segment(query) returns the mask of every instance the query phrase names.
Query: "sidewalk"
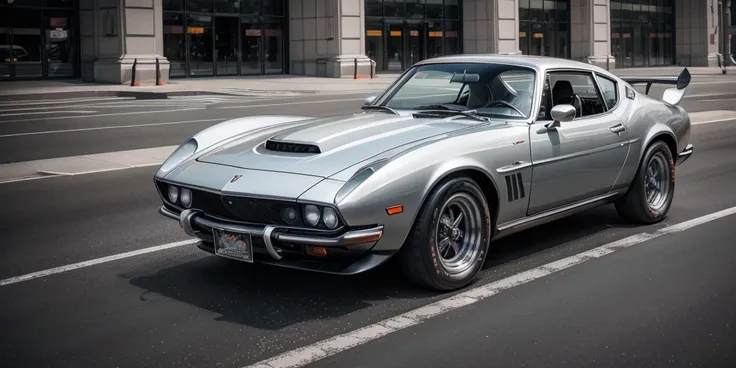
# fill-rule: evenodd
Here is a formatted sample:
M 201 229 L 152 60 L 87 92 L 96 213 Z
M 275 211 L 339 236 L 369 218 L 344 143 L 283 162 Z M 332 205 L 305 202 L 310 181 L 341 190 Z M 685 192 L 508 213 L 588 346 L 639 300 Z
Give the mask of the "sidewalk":
M 399 74 L 378 74 L 372 79 L 367 78 L 355 79 L 320 78 L 294 75 L 239 77 L 224 77 L 173 79 L 168 84 L 161 86 L 148 85 L 138 86 L 92 83 L 74 80 L 13 81 L 0 83 L 0 101 L 11 101 L 16 100 L 97 97 L 134 97 L 144 99 L 153 99 L 179 95 L 220 95 L 243 96 L 298 96 L 308 94 L 322 94 L 329 95 L 380 91 L 384 89 L 397 78 Z

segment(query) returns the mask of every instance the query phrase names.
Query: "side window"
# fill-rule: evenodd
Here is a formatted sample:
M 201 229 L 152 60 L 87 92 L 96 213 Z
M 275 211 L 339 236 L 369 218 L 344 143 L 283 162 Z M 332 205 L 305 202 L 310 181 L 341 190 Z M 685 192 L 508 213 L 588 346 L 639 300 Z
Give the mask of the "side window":
M 598 82 L 604 99 L 609 110 L 613 107 L 618 103 L 618 92 L 616 83 L 610 79 L 601 75 L 597 75 Z
M 564 72 L 551 72 L 549 75 L 549 81 L 551 102 L 551 106 L 555 106 L 561 104 L 567 104 L 572 105 L 576 108 L 577 112 L 576 118 L 582 118 L 604 113 L 606 109 L 605 105 L 599 94 L 591 74 L 586 73 Z

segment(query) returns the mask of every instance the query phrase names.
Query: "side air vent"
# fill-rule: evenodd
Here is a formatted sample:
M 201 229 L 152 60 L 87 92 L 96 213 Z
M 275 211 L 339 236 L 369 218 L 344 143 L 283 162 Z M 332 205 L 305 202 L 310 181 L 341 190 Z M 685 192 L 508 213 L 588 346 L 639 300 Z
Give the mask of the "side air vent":
M 505 176 L 508 199 L 509 202 L 517 200 L 525 197 L 524 187 L 521 173 L 514 174 Z
M 279 152 L 300 153 L 310 153 L 317 154 L 321 152 L 318 146 L 309 144 L 279 142 L 268 140 L 265 146 L 267 150 L 275 151 Z

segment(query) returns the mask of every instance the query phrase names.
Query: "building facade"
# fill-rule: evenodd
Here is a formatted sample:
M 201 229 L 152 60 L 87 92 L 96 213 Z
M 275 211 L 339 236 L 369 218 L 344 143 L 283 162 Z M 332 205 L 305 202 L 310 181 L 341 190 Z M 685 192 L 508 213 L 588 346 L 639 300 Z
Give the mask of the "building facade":
M 283 74 L 349 78 L 383 72 L 401 72 L 417 61 L 438 56 L 465 53 L 494 53 L 543 55 L 585 61 L 610 69 L 676 65 L 716 67 L 729 60 L 736 41 L 721 29 L 736 33 L 736 5 L 729 0 L 0 0 L 0 80 L 73 78 L 104 83 L 130 83 L 132 78 L 147 85 L 158 78 L 164 84 L 171 78 Z

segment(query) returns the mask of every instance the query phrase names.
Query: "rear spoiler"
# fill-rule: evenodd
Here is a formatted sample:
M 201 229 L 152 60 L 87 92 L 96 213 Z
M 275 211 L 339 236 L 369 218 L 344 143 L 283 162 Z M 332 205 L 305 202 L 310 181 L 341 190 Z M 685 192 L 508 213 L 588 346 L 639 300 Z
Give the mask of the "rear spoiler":
M 637 84 L 647 84 L 646 89 L 647 96 L 652 85 L 653 84 L 657 84 L 676 85 L 677 90 L 683 90 L 688 86 L 691 80 L 691 75 L 686 67 L 677 77 L 667 77 L 661 76 L 655 77 L 627 76 L 619 77 L 623 80 L 632 85 Z
M 648 96 L 651 86 L 655 84 L 673 85 L 677 88 L 670 88 L 665 91 L 662 98 L 663 102 L 673 106 L 678 104 L 684 96 L 685 90 L 691 81 L 691 74 L 686 67 L 677 77 L 649 77 L 633 76 L 627 77 L 623 76 L 619 78 L 632 85 L 637 84 L 646 84 L 646 93 Z

